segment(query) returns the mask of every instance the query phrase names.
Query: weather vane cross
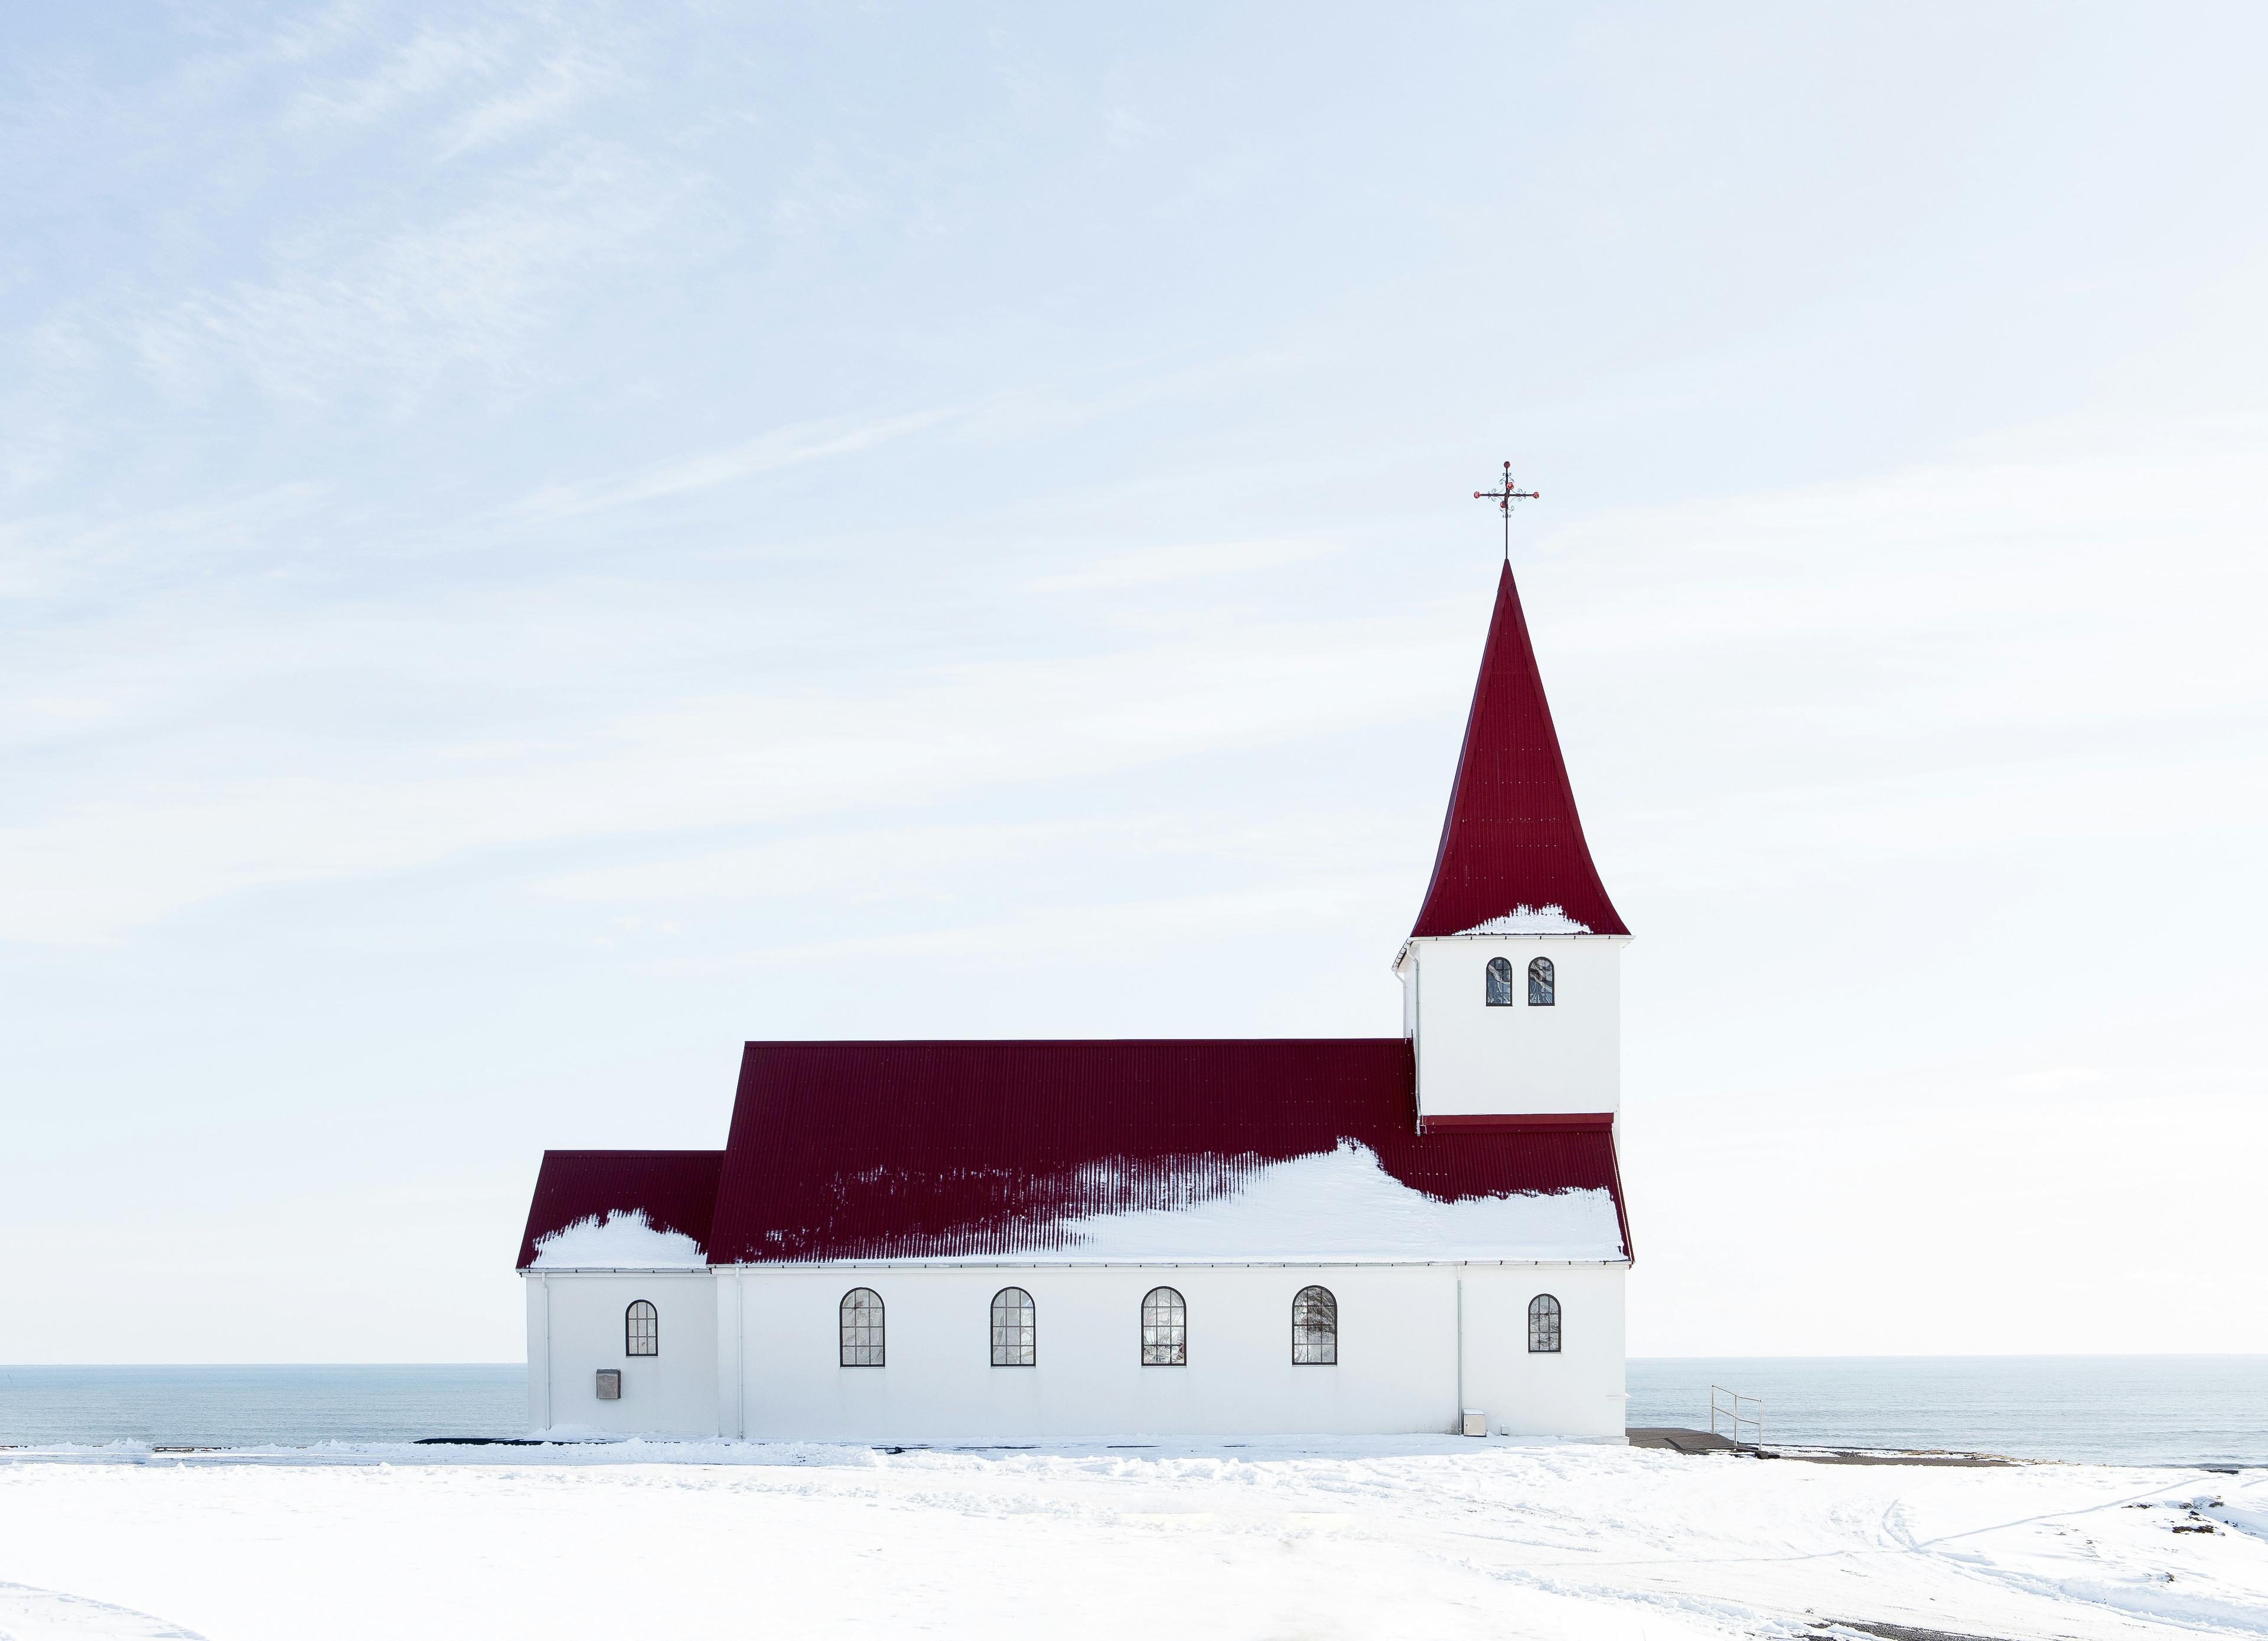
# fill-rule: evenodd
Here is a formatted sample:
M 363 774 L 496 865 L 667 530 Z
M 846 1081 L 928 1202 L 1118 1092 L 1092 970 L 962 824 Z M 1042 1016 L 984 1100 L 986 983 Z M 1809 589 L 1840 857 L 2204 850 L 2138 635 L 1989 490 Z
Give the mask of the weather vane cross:
M 1511 465 L 1507 460 L 1503 465 L 1502 481 L 1498 489 L 1473 493 L 1476 499 L 1496 499 L 1504 520 L 1504 550 L 1506 563 L 1509 560 L 1509 517 L 1514 499 L 1540 499 L 1540 492 L 1518 490 L 1511 476 Z

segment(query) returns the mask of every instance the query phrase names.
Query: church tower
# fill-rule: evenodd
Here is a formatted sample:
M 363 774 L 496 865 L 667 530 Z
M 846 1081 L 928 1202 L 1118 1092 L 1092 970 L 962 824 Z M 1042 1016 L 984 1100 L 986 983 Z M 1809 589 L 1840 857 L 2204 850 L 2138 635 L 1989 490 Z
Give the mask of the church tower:
M 1611 1122 L 1619 1104 L 1619 955 L 1631 937 L 1606 893 L 1587 849 L 1509 563 L 1502 573 L 1434 868 L 1417 923 L 1394 963 L 1404 991 L 1404 1033 L 1414 1047 L 1418 1124 L 1423 1131 L 1549 1126 L 1550 1118 Z

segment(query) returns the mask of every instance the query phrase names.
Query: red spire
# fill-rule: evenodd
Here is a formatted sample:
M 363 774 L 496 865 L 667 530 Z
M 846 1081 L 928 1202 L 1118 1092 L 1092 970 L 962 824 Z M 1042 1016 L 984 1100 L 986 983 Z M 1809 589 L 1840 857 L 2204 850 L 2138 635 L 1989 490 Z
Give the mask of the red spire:
M 1552 907 L 1594 934 L 1628 934 L 1604 888 L 1587 849 L 1509 563 L 1503 571 L 1434 869 L 1412 938 L 1460 934 L 1524 910 L 1540 913 Z M 1551 931 L 1539 920 L 1533 931 Z

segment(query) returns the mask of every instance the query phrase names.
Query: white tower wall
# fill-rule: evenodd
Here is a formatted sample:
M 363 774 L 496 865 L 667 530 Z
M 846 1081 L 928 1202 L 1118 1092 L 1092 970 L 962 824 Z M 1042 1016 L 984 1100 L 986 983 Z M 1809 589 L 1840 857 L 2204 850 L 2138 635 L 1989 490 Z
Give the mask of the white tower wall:
M 1619 1107 L 1619 958 L 1627 936 L 1495 935 L 1414 938 L 1407 942 L 1395 968 L 1404 986 L 1404 1028 L 1414 1045 L 1419 1117 L 1614 1114 Z M 1544 1007 L 1528 1002 L 1528 968 L 1537 956 L 1549 959 L 1554 968 L 1554 1002 Z M 1486 1001 L 1488 963 L 1501 956 L 1513 968 L 1513 1002 L 1491 1006 Z

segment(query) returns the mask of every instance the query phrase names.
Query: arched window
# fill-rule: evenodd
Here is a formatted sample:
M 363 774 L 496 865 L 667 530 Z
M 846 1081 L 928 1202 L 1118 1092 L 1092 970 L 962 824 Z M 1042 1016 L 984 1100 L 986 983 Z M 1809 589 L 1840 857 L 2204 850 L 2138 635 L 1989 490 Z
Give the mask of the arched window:
M 625 1314 L 626 1354 L 630 1357 L 658 1357 L 658 1313 L 652 1302 L 638 1300 L 630 1305 Z
M 1295 1365 L 1335 1365 L 1336 1361 L 1337 1315 L 1335 1296 L 1327 1288 L 1313 1284 L 1298 1291 L 1292 1305 L 1292 1360 Z
M 1532 1006 L 1550 1006 L 1554 1004 L 1555 992 L 1555 968 L 1549 958 L 1539 957 L 1531 960 L 1528 971 L 1528 1002 Z
M 1150 1291 L 1144 1298 L 1141 1309 L 1141 1360 L 1143 1365 L 1187 1365 L 1186 1307 L 1182 1296 L 1173 1288 L 1161 1286 Z
M 1485 1002 L 1488 1006 L 1512 1006 L 1514 1003 L 1513 967 L 1508 960 L 1500 956 L 1490 960 L 1486 967 Z
M 1559 1353 L 1561 1349 L 1562 1314 L 1560 1302 L 1553 1295 L 1543 1294 L 1533 1299 L 1528 1308 L 1528 1350 L 1530 1353 Z
M 885 1321 L 883 1301 L 875 1291 L 862 1287 L 851 1290 L 842 1299 L 839 1309 L 840 1328 L 840 1365 L 845 1367 L 880 1367 L 885 1365 Z
M 990 1306 L 990 1360 L 993 1366 L 1035 1366 L 1035 1307 L 1030 1293 L 1018 1287 L 1005 1288 L 993 1297 Z

